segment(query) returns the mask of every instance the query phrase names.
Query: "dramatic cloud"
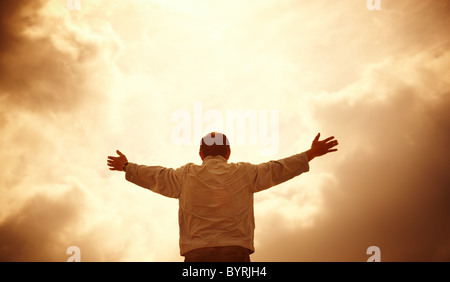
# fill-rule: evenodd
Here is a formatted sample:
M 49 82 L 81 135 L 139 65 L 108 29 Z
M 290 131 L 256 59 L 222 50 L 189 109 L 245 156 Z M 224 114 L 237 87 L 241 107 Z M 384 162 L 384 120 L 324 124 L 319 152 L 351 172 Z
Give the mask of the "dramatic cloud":
M 65 0 L 6 0 L 0 2 L 0 146 L 0 261 L 65 261 L 67 247 L 80 247 L 82 261 L 180 261 L 178 246 L 177 202 L 127 183 L 121 173 L 108 171 L 105 158 L 119 148 L 132 162 L 177 167 L 189 162 L 200 163 L 197 140 L 214 122 L 206 117 L 208 112 L 225 118 L 227 113 L 245 111 L 279 113 L 279 123 L 270 134 L 277 134 L 279 144 L 271 156 L 262 155 L 263 143 L 251 144 L 248 135 L 243 144 L 232 143 L 231 161 L 261 162 L 284 157 L 307 149 L 316 133 L 336 136 L 340 143 L 338 152 L 312 161 L 310 172 L 255 196 L 256 233 L 254 261 L 366 261 L 368 246 L 379 246 L 383 261 L 448 261 L 450 252 L 449 167 L 450 107 L 450 39 L 448 35 L 450 1 L 381 1 L 381 11 L 368 11 L 365 0 L 345 1 L 204 1 L 143 1 L 81 1 L 81 10 L 69 10 Z M 174 113 L 182 113 L 190 118 L 190 144 L 178 144 L 171 138 L 178 124 L 173 118 Z M 195 121 L 199 104 L 204 120 Z
M 86 25 L 76 25 L 76 19 L 68 17 L 69 11 L 60 3 L 40 1 L 1 1 L 2 27 L 1 31 L 2 45 L 0 76 L 2 148 L 0 155 L 5 165 L 0 173 L 1 193 L 1 260 L 32 260 L 64 260 L 66 248 L 74 241 L 86 245 L 94 254 L 85 258 L 95 260 L 101 259 L 95 251 L 97 243 L 88 239 L 79 241 L 78 235 L 82 234 L 93 220 L 84 217 L 93 211 L 90 200 L 78 191 L 84 184 L 80 180 L 85 178 L 91 161 L 88 147 L 98 147 L 96 129 L 106 126 L 100 119 L 105 110 L 99 103 L 104 103 L 111 78 L 107 75 L 113 73 L 109 65 L 111 58 L 98 56 L 100 52 L 107 55 L 116 53 L 119 45 L 105 23 L 100 23 L 96 28 L 102 30 L 103 39 L 95 36 L 95 32 Z M 106 256 L 102 259 L 119 259 L 113 256 Z M 101 76 L 91 75 L 103 72 Z
M 363 261 L 366 257 L 365 250 L 372 245 L 380 247 L 383 261 L 446 261 L 450 259 L 449 200 L 450 196 L 448 166 L 450 133 L 450 116 L 446 110 L 450 105 L 450 81 L 443 79 L 437 84 L 431 77 L 437 77 L 450 66 L 450 51 L 437 56 L 418 54 L 414 59 L 404 58 L 395 62 L 387 62 L 368 72 L 362 80 L 337 93 L 328 95 L 328 101 L 322 97 L 315 111 L 318 120 L 322 121 L 322 129 L 339 132 L 341 155 L 335 155 L 336 164 L 327 166 L 327 170 L 332 170 L 335 179 L 322 184 L 323 198 L 322 211 L 315 219 L 313 227 L 292 229 L 282 226 L 276 236 L 261 235 L 264 239 L 264 246 L 276 245 L 282 249 L 275 250 L 267 248 L 258 256 L 269 256 L 274 260 Z M 316 160 L 313 160 L 311 174 L 315 171 Z

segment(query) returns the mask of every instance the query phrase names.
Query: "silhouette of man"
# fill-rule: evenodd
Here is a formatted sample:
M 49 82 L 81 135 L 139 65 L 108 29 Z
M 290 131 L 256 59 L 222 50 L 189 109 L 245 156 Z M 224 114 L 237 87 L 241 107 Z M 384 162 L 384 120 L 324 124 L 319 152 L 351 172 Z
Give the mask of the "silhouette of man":
M 159 166 L 146 166 L 129 162 L 124 154 L 117 150 L 118 157 L 108 156 L 107 164 L 110 170 L 125 171 L 125 177 L 128 181 L 162 195 L 179 199 L 179 234 L 180 254 L 185 257 L 186 262 L 203 261 L 250 262 L 250 256 L 254 251 L 254 221 L 253 194 L 284 182 L 309 170 L 309 162 L 316 157 L 338 150 L 334 148 L 339 143 L 332 137 L 319 141 L 320 133 L 315 137 L 309 150 L 283 159 L 257 164 L 253 164 L 245 162 L 227 163 L 231 152 L 228 139 L 224 134 L 213 132 L 202 137 L 199 153 L 202 160 L 202 165 L 189 163 L 176 169 Z

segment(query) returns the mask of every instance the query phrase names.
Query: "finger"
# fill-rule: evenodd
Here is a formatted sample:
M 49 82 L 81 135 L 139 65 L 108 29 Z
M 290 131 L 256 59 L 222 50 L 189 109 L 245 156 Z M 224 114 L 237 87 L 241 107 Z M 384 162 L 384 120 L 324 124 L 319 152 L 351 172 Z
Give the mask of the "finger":
M 328 148 L 330 148 L 334 147 L 338 145 L 338 143 L 335 139 L 335 141 L 333 141 L 329 143 L 326 144 Z
M 313 141 L 313 143 L 319 142 L 318 141 L 320 137 L 320 133 L 318 133 Z
M 336 137 L 332 136 L 330 137 L 329 137 L 323 140 L 322 142 L 326 142 L 325 143 L 329 142 L 329 141 L 334 139 Z
M 108 156 L 108 160 L 112 160 L 113 161 L 117 159 L 118 159 L 118 157 Z
M 335 152 L 339 150 L 337 149 L 331 149 L 326 152 Z
M 116 150 L 117 154 L 122 157 L 123 156 L 125 156 L 118 150 Z

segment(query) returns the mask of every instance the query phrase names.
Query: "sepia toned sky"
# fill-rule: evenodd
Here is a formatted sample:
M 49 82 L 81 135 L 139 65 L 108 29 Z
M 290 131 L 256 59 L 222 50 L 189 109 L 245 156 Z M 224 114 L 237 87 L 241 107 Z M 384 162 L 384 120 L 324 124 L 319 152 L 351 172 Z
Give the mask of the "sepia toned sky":
M 72 246 L 80 247 L 82 261 L 182 261 L 178 245 L 178 202 L 126 182 L 123 172 L 108 171 L 105 159 L 119 149 L 131 162 L 176 168 L 189 162 L 201 163 L 198 153 L 199 137 L 218 124 L 206 118 L 196 123 L 195 116 L 209 111 L 221 115 L 243 111 L 269 113 L 268 119 L 258 118 L 258 124 L 269 123 L 270 112 L 279 114 L 276 130 L 269 132 L 278 139 L 276 147 L 257 130 L 258 144 L 250 143 L 249 128 L 243 144 L 234 145 L 232 137 L 230 162 L 243 161 L 257 163 L 286 157 L 307 150 L 318 131 L 324 138 L 333 135 L 339 140 L 339 151 L 313 160 L 308 173 L 255 195 L 255 251 L 251 261 L 367 261 L 366 249 L 372 246 L 380 247 L 382 261 L 450 261 L 450 255 L 450 72 L 450 0 L 381 0 L 381 10 L 368 11 L 365 0 L 334 1 L 322 0 L 269 0 L 229 1 L 183 0 L 81 1 L 81 10 L 68 10 L 67 0 L 1 0 L 0 8 L 0 261 L 67 261 L 66 249 Z M 181 112 L 188 114 L 188 145 L 173 141 L 174 131 L 180 123 L 173 116 Z M 261 153 L 270 146 L 276 149 L 269 155 Z M 223 131 L 233 137 L 239 132 Z

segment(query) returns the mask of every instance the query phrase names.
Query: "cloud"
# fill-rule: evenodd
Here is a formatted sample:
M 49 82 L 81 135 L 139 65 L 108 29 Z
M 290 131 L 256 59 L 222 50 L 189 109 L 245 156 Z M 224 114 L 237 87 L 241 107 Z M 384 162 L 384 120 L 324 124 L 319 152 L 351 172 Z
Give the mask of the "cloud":
M 74 223 L 79 222 L 82 218 L 80 212 L 84 207 L 84 196 L 79 188 L 74 187 L 58 197 L 54 197 L 44 194 L 38 194 L 29 199 L 16 211 L 8 215 L 2 222 L 0 229 L 1 244 L 0 261 L 60 261 L 65 257 L 63 239 L 73 233 L 76 227 Z
M 413 4 L 408 1 L 382 2 L 382 11 L 368 11 L 364 1 L 337 2 L 259 1 L 253 3 L 196 1 L 187 3 L 160 1 L 83 1 L 81 11 L 68 11 L 65 1 L 5 1 L 0 2 L 0 130 L 0 157 L 6 164 L 0 171 L 0 260 L 11 261 L 47 260 L 66 261 L 66 248 L 74 244 L 81 248 L 81 261 L 164 260 L 182 260 L 178 255 L 177 203 L 127 183 L 121 174 L 108 171 L 105 165 L 106 157 L 120 148 L 133 162 L 177 167 L 189 161 L 199 162 L 197 146 L 177 146 L 171 142 L 171 115 L 178 110 L 192 110 L 195 102 L 202 102 L 203 109 L 224 113 L 228 110 L 276 110 L 280 112 L 279 158 L 307 148 L 316 132 L 335 135 L 341 143 L 338 153 L 313 161 L 310 172 L 255 197 L 257 248 L 252 260 L 366 260 L 366 248 L 372 245 L 381 247 L 381 260 L 448 260 L 449 249 L 447 173 L 449 118 L 448 114 L 450 82 L 449 78 L 448 1 L 423 1 Z M 232 145 L 232 161 L 266 162 L 259 146 L 238 147 Z
M 411 58 L 406 56 L 381 64 L 367 72 L 361 80 L 337 93 L 329 93 L 328 100 L 324 97 L 317 98 L 315 117 L 326 131 L 335 132 L 341 147 L 336 155 L 330 156 L 326 169 L 333 174 L 334 180 L 321 186 L 323 200 L 322 211 L 315 217 L 313 226 L 293 230 L 285 227 L 273 236 L 262 235 L 262 246 L 277 246 L 278 250 L 261 247 L 258 255 L 276 260 L 309 261 L 365 261 L 368 257 L 365 252 L 368 247 L 374 245 L 380 247 L 382 261 L 446 261 L 450 259 L 448 251 L 450 246 L 449 211 L 448 205 L 450 178 L 447 165 L 450 153 L 447 147 L 450 140 L 450 116 L 447 110 L 450 105 L 450 81 L 445 78 L 438 83 L 432 78 L 438 78 L 450 65 L 450 52 L 441 53 L 438 57 L 426 51 Z M 322 161 L 313 160 L 311 174 L 318 168 L 323 169 Z
M 0 223 L 2 242 L 1 261 L 65 260 L 68 241 L 76 241 L 81 245 L 89 245 L 92 255 L 86 255 L 85 259 L 99 260 L 103 251 L 96 252 L 97 246 L 90 240 L 108 230 L 108 225 L 100 228 L 90 226 L 96 221 L 91 219 L 83 224 L 82 220 L 88 214 L 94 215 L 99 212 L 92 201 L 79 191 L 83 186 L 91 189 L 94 184 L 86 179 L 92 178 L 97 171 L 90 168 L 92 164 L 89 151 L 90 146 L 98 147 L 98 142 L 104 138 L 100 130 L 107 123 L 99 118 L 108 110 L 99 103 L 106 99 L 114 71 L 114 55 L 119 51 L 119 43 L 107 24 L 101 21 L 93 28 L 71 16 L 65 6 L 53 1 L 1 1 L 1 24 L 0 35 L 2 43 L 0 57 L 0 127 L 2 132 L 0 157 L 9 164 L 0 171 L 1 214 Z M 73 232 L 76 228 L 91 233 L 92 237 L 83 237 L 83 233 Z M 116 260 L 119 256 L 103 255 L 104 259 Z M 79 234 L 82 239 L 73 240 L 71 235 Z M 67 191 L 65 195 L 56 196 L 63 191 Z M 97 73 L 95 80 L 90 76 Z M 101 248 L 109 244 L 104 239 L 105 243 Z M 92 230 L 86 230 L 89 225 Z
M 118 244 L 118 240 L 111 239 L 111 234 L 117 233 L 115 226 L 109 224 L 110 220 L 105 217 L 101 223 L 94 218 L 101 208 L 95 207 L 95 203 L 86 190 L 79 183 L 73 182 L 71 187 L 52 193 L 39 193 L 30 198 L 19 208 L 2 221 L 0 228 L 0 261 L 65 261 L 71 256 L 66 254 L 66 250 L 71 246 L 76 246 L 80 248 L 82 261 L 118 261 L 125 256 L 127 244 Z
M 2 1 L 2 27 L 0 34 L 2 41 L 8 43 L 2 46 L 0 74 L 0 93 L 3 104 L 9 107 L 36 112 L 42 114 L 72 112 L 88 102 L 99 101 L 107 89 L 103 89 L 98 86 L 107 86 L 112 80 L 106 76 L 98 76 L 95 82 L 90 77 L 91 73 L 102 71 L 112 73 L 109 69 L 112 55 L 118 52 L 120 43 L 105 23 L 97 22 L 96 30 L 88 26 L 83 18 L 76 18 L 70 15 L 70 11 L 63 6 L 51 1 Z M 109 58 L 100 54 L 110 55 Z
M 104 112 L 98 105 L 98 101 L 105 97 L 106 86 L 109 79 L 101 80 L 107 76 L 107 61 L 100 58 L 97 54 L 100 49 L 116 48 L 113 40 L 103 45 L 91 39 L 93 32 L 85 28 L 73 29 L 73 22 L 66 21 L 68 11 L 64 7 L 49 1 L 2 1 L 2 26 L 0 33 L 3 42 L 9 42 L 3 46 L 0 58 L 0 126 L 4 134 L 0 141 L 3 148 L 9 148 L 0 152 L 1 158 L 9 160 L 9 166 L 0 173 L 3 189 L 13 190 L 28 180 L 35 180 L 35 185 L 54 180 L 53 178 L 44 179 L 33 171 L 38 168 L 45 171 L 44 176 L 56 170 L 49 169 L 61 156 L 64 146 L 62 142 L 67 142 L 73 133 L 82 139 L 88 130 L 99 125 L 98 115 Z M 65 49 L 55 44 L 56 41 L 65 42 L 68 46 L 76 49 L 78 53 L 75 57 Z M 89 71 L 96 72 L 101 70 L 105 71 L 105 75 L 94 81 L 90 79 Z M 82 118 L 88 111 L 90 118 Z M 89 110 L 96 107 L 96 112 Z M 65 166 L 60 163 L 59 169 Z

